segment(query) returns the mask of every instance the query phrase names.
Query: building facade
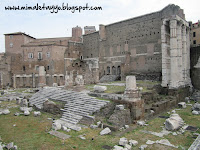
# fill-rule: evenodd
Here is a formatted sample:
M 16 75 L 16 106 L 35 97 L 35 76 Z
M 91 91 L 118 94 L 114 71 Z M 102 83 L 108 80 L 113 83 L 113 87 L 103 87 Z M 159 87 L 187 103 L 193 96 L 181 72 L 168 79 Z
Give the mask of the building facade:
M 44 39 L 36 39 L 23 33 L 5 34 L 6 53 L 8 53 L 11 57 L 11 62 L 12 85 L 15 87 L 37 87 L 41 85 L 46 85 L 51 86 L 55 83 L 59 85 L 77 85 L 85 83 L 98 83 L 100 78 L 111 75 L 124 79 L 126 75 L 133 74 L 139 77 L 143 76 L 145 79 L 162 80 L 162 86 L 172 89 L 191 85 L 190 76 L 190 30 L 188 22 L 185 19 L 185 15 L 180 7 L 175 5 L 168 5 L 160 11 L 145 15 L 125 20 L 107 25 L 100 24 L 97 32 L 93 26 L 86 26 L 84 29 L 86 34 L 82 35 L 82 30 L 79 26 L 72 28 L 72 37 Z M 12 40 L 15 36 L 19 36 L 17 41 Z

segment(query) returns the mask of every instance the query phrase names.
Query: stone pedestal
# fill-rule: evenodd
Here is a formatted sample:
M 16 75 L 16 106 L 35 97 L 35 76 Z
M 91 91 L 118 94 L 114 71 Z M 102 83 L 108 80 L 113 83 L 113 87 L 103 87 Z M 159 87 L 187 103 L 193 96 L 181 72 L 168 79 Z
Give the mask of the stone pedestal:
M 44 66 L 39 66 L 39 82 L 38 86 L 40 87 L 44 87 L 46 84 L 46 72 Z
M 124 94 L 123 100 L 128 101 L 128 102 L 131 106 L 131 116 L 134 121 L 139 120 L 143 118 L 144 118 L 144 100 L 141 99 L 141 96 L 139 90 L 137 89 L 136 80 L 135 76 L 127 76 L 126 79 L 126 88 Z
M 126 88 L 124 94 L 124 100 L 131 101 L 136 101 L 141 99 L 141 97 L 138 89 L 137 88 L 136 84 L 136 80 L 135 76 L 127 76 L 126 79 Z

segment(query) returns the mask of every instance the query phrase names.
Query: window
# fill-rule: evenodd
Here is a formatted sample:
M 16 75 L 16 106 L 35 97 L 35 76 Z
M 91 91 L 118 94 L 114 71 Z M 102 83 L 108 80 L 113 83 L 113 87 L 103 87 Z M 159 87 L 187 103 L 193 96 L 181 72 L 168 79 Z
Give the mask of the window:
M 35 67 L 36 72 L 37 71 L 39 70 L 39 66 L 37 64 Z
M 193 32 L 193 37 L 196 37 L 196 32 Z
M 47 70 L 50 70 L 50 66 L 47 66 Z
M 32 59 L 34 55 L 32 54 L 34 53 L 28 53 L 28 58 Z
M 80 56 L 80 59 L 83 60 L 83 56 Z
M 196 44 L 196 40 L 195 41 L 194 39 L 193 44 Z
M 13 37 L 13 35 L 10 35 L 9 38 L 12 39 Z
M 10 48 L 12 48 L 13 47 L 13 43 L 10 43 Z
M 48 59 L 50 56 L 50 52 L 47 52 L 46 55 Z
M 42 60 L 42 52 L 38 52 L 38 60 Z
M 26 69 L 24 65 L 23 67 L 23 71 L 27 70 Z

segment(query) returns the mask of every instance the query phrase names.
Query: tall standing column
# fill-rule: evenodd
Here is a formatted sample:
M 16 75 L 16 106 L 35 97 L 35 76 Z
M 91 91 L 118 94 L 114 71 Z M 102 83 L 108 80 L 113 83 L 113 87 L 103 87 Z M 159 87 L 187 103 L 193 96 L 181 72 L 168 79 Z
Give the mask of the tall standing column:
M 167 53 L 167 41 L 166 34 L 167 34 L 166 32 L 167 20 L 163 20 L 163 25 L 161 27 L 161 40 L 162 44 L 161 42 L 162 54 L 162 87 L 167 87 L 169 83 L 169 80 L 170 78 L 168 65 L 169 61 L 169 57 Z
M 190 75 L 190 30 L 188 26 L 186 28 L 186 47 L 187 55 L 186 54 L 187 58 L 186 67 L 187 65 L 186 70 L 186 76 L 187 80 L 186 78 L 187 84 L 188 85 L 191 87 L 192 87 Z
M 183 48 L 182 55 L 183 69 L 183 75 L 184 83 L 187 84 L 187 62 L 188 64 L 187 55 L 187 50 L 186 35 L 186 26 L 184 26 L 186 25 L 182 26 L 182 38 Z
M 38 86 L 41 87 L 45 86 L 46 84 L 46 72 L 44 66 L 39 66 L 39 82 Z
M 179 85 L 179 75 L 178 62 L 178 58 L 177 41 L 177 21 L 176 19 L 172 19 L 171 21 L 170 19 L 170 56 L 171 60 L 170 64 L 171 66 L 171 70 L 170 75 L 171 73 L 171 79 L 170 83 L 169 88 L 174 89 L 172 88 L 177 88 Z
M 180 22 L 177 22 L 177 47 L 178 53 L 177 55 L 178 63 L 179 79 L 179 84 L 178 82 L 179 86 L 183 85 L 182 86 L 184 85 L 183 76 L 183 68 L 182 53 L 183 49 L 181 48 L 183 48 L 182 43 L 182 22 L 178 21 Z

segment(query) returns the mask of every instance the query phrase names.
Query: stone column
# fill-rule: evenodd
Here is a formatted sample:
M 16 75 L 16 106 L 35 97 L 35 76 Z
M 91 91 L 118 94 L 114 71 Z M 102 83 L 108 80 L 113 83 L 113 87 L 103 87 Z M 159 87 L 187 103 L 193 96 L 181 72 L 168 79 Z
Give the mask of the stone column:
M 162 57 L 162 85 L 161 83 L 162 87 L 167 87 L 169 83 L 170 77 L 170 68 L 168 67 L 170 62 L 169 61 L 169 57 L 167 53 L 167 41 L 166 37 L 167 33 L 166 32 L 167 20 L 163 20 L 163 25 L 161 27 L 161 41 Z
M 179 67 L 178 57 L 177 40 L 177 21 L 176 19 L 172 19 L 171 21 L 170 19 L 170 56 L 171 60 L 170 63 L 171 67 L 170 76 L 171 78 L 169 88 L 171 89 L 179 87 L 179 71 L 178 67 Z
M 32 87 L 35 88 L 36 87 L 35 84 L 35 74 L 33 72 L 32 77 Z
M 13 88 L 17 89 L 16 88 L 16 75 L 14 73 L 13 78 Z
M 187 62 L 188 64 L 187 55 L 187 50 L 186 35 L 186 27 L 184 24 L 182 27 L 182 42 L 183 46 L 182 55 L 183 71 L 183 75 L 184 83 L 187 84 Z
M 190 29 L 188 25 L 186 28 L 186 44 L 187 58 L 186 56 L 187 60 L 186 67 L 187 65 L 186 70 L 186 76 L 187 80 L 186 78 L 187 86 L 188 84 L 191 88 L 192 87 L 190 75 Z
M 179 78 L 179 86 L 183 86 L 184 85 L 183 78 L 183 69 L 182 54 L 182 49 L 183 51 L 182 46 L 182 22 L 178 21 L 180 22 L 177 22 L 177 48 L 178 52 L 177 54 L 178 64 Z
M 46 84 L 46 72 L 44 66 L 39 66 L 39 82 L 38 87 L 44 87 Z
M 130 103 L 131 107 L 131 115 L 133 120 L 136 121 L 134 120 L 139 120 L 143 118 L 144 116 L 144 100 L 142 100 L 138 89 L 137 88 L 136 84 L 136 80 L 135 76 L 127 76 L 126 79 L 126 88 L 124 94 L 123 100 L 128 101 L 126 102 Z

